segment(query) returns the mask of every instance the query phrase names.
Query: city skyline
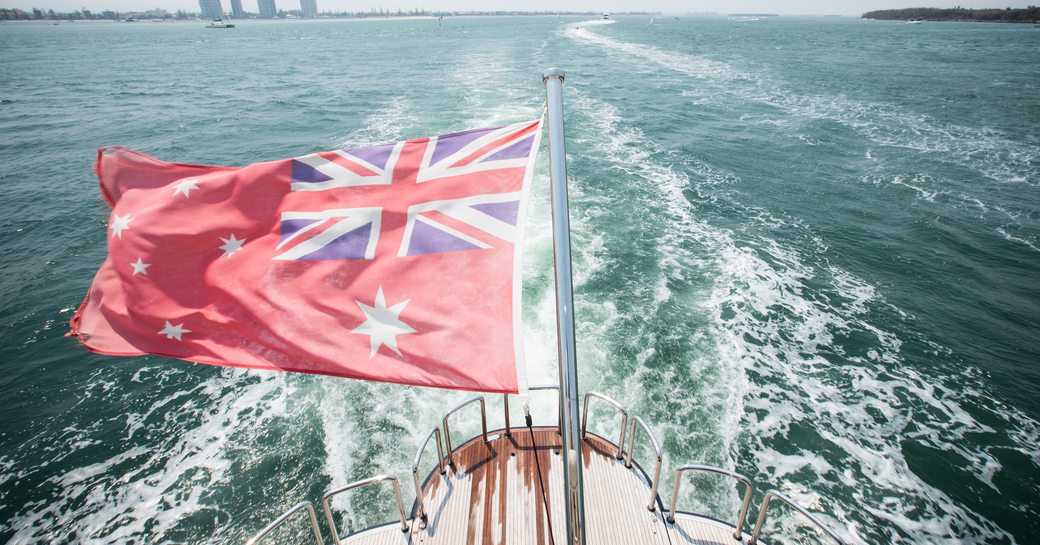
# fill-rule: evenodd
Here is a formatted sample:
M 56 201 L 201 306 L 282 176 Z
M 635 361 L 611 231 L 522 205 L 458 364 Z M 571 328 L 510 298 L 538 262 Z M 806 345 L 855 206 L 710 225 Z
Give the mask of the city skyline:
M 374 9 L 411 11 L 417 9 L 440 11 L 615 11 L 657 11 L 669 13 L 713 12 L 717 13 L 756 12 L 795 15 L 831 14 L 856 15 L 875 9 L 894 9 L 920 5 L 943 8 L 961 7 L 970 8 L 1026 8 L 1037 0 L 982 0 L 965 3 L 957 0 L 920 1 L 916 0 L 852 0 L 840 3 L 826 0 L 740 0 L 733 1 L 709 0 L 692 0 L 681 2 L 673 0 L 643 0 L 637 3 L 630 0 L 527 0 L 521 2 L 511 0 L 322 0 L 321 5 L 314 8 L 318 12 L 362 12 Z M 199 0 L 155 0 L 145 3 L 135 0 L 27 0 L 23 1 L 0 2 L 0 8 L 15 8 L 30 12 L 35 8 L 60 12 L 73 12 L 87 9 L 93 12 L 108 10 L 123 12 L 138 12 L 153 9 L 172 11 L 200 12 Z M 305 11 L 298 0 L 284 0 L 280 9 Z M 250 0 L 245 4 L 245 12 L 257 13 L 264 12 Z M 236 2 L 241 9 L 241 0 L 231 0 L 224 9 L 234 13 Z M 270 3 L 274 5 L 274 0 L 258 0 L 258 4 Z M 309 2 L 313 4 L 315 0 L 303 0 L 304 7 Z

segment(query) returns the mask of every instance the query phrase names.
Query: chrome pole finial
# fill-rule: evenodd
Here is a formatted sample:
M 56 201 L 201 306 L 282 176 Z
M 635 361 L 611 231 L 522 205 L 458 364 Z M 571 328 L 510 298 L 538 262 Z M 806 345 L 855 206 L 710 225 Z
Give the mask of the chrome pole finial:
M 551 78 L 559 79 L 562 83 L 565 79 L 565 73 L 562 69 L 556 68 L 548 68 L 543 73 L 543 84 L 547 80 Z M 562 95 L 561 98 L 562 101 Z

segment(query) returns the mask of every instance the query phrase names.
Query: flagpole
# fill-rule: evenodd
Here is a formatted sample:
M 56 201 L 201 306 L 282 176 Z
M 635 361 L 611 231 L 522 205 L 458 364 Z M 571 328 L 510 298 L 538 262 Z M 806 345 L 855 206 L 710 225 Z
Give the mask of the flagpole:
M 558 328 L 561 432 L 563 451 L 565 456 L 564 471 L 565 495 L 567 500 L 566 517 L 566 536 L 568 545 L 585 545 L 585 520 L 579 413 L 571 266 L 569 218 L 562 95 L 562 87 L 565 75 L 563 70 L 552 68 L 542 73 L 547 97 L 550 172 Z

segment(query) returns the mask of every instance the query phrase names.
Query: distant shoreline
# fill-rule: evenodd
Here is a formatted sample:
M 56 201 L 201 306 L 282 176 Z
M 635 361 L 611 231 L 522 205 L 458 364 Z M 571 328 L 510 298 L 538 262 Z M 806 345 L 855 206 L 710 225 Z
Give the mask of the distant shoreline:
M 1011 23 L 1040 23 L 1040 7 L 1030 7 L 1018 9 L 975 9 L 953 8 L 949 9 L 937 8 L 914 8 L 870 11 L 863 14 L 861 18 L 871 20 L 926 21 L 949 22 L 988 22 Z
M 225 15 L 226 19 L 234 21 L 282 21 L 299 20 L 306 21 L 347 19 L 352 20 L 368 19 L 377 20 L 400 20 L 460 17 L 507 16 L 579 16 L 600 17 L 601 12 L 559 11 L 503 11 L 499 10 L 485 11 L 476 10 L 464 11 L 436 11 L 418 10 L 393 12 L 388 10 L 351 12 L 323 12 L 316 17 L 302 17 L 298 10 L 292 10 L 278 17 L 262 18 L 253 13 L 247 12 L 245 17 L 232 17 Z M 58 13 L 50 11 L 46 13 L 38 9 L 31 13 L 19 9 L 7 8 L 0 8 L 0 22 L 29 22 L 49 24 L 64 22 L 95 22 L 99 21 L 126 22 L 211 21 L 211 19 L 192 12 L 179 11 L 174 14 L 160 9 L 146 11 L 131 11 L 125 12 L 105 11 L 99 14 L 92 13 L 88 10 Z M 615 12 L 615 15 L 626 15 L 649 16 L 659 13 L 646 11 Z

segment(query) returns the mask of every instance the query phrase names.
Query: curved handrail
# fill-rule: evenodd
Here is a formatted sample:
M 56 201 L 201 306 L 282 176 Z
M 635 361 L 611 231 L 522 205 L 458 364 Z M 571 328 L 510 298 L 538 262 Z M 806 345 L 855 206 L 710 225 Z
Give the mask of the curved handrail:
M 589 404 L 590 398 L 594 398 L 599 399 L 616 409 L 622 416 L 618 446 L 616 458 L 620 460 L 624 454 L 624 449 L 626 426 L 628 422 L 628 411 L 618 402 L 610 397 L 598 392 L 587 392 L 584 398 L 581 427 L 581 435 L 584 440 L 587 434 L 587 421 Z
M 661 448 L 658 442 L 646 424 L 640 417 L 633 415 L 630 421 L 629 448 L 625 455 L 625 466 L 632 469 L 632 454 L 634 450 L 634 442 L 637 422 L 643 428 L 644 432 L 650 439 L 656 453 L 656 461 L 653 479 L 651 482 L 651 494 L 648 506 L 649 511 L 655 511 L 655 503 L 663 457 Z
M 506 436 L 510 436 L 512 432 L 511 428 L 509 412 L 509 403 L 508 399 L 510 394 L 503 394 L 503 406 L 504 412 L 505 432 Z M 559 390 L 559 385 L 532 385 L 527 388 L 528 391 Z M 558 415 L 558 433 L 562 426 L 562 420 Z
M 432 426 L 421 443 L 413 461 L 412 472 L 416 495 L 416 502 L 418 506 L 418 513 L 424 524 L 427 520 L 427 515 L 423 506 L 421 484 L 419 478 L 419 465 L 422 457 L 431 437 L 435 435 L 438 454 L 438 469 L 441 474 L 445 474 L 444 461 L 444 455 L 440 429 L 436 426 Z
M 383 474 L 364 480 L 351 483 L 339 488 L 326 492 L 322 498 L 322 506 L 326 520 L 332 532 L 333 540 L 336 545 L 341 545 L 339 533 L 332 516 L 329 500 L 334 496 L 340 493 L 357 488 L 370 485 L 379 484 L 388 480 L 392 482 L 393 489 L 395 496 L 400 518 L 402 532 L 408 532 L 409 528 L 406 519 L 402 497 L 397 478 L 395 476 Z
M 779 499 L 800 513 L 832 539 L 839 545 L 845 545 L 845 542 L 818 519 L 804 508 L 777 490 L 771 489 L 766 492 L 762 505 L 759 511 L 755 527 L 749 540 L 747 545 L 754 545 L 756 544 L 766 517 L 767 510 L 772 497 Z
M 538 391 L 555 390 L 558 392 L 560 389 L 559 385 L 536 385 L 532 386 L 529 386 L 528 391 Z M 558 415 L 557 432 L 562 434 L 562 414 L 558 411 Z
M 254 545 L 258 543 L 265 537 L 282 524 L 294 514 L 302 509 L 306 509 L 311 524 L 311 528 L 317 545 L 323 545 L 315 511 L 310 501 L 304 501 L 297 504 L 285 512 L 263 529 L 247 541 L 245 545 Z
M 688 464 L 676 469 L 672 496 L 667 520 L 671 523 L 675 522 L 676 505 L 681 484 L 681 473 L 688 471 L 701 471 L 719 474 L 732 478 L 745 485 L 745 492 L 743 501 L 740 509 L 735 527 L 734 539 L 742 540 L 742 533 L 753 492 L 753 485 L 747 477 L 724 469 L 706 465 Z
M 452 447 L 449 423 L 449 417 L 459 410 L 472 403 L 479 402 L 481 411 L 482 423 L 482 436 L 485 443 L 489 442 L 488 441 L 486 409 L 485 401 L 483 396 L 475 396 L 459 403 L 445 414 L 442 420 L 447 451 L 448 464 L 454 468 L 454 462 L 452 458 L 453 447 Z

